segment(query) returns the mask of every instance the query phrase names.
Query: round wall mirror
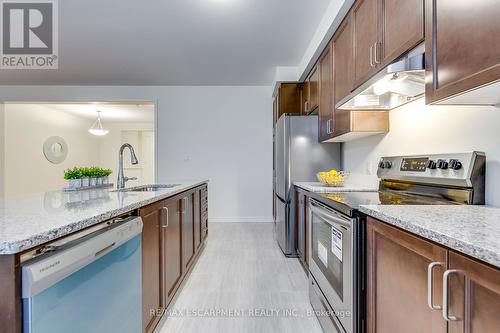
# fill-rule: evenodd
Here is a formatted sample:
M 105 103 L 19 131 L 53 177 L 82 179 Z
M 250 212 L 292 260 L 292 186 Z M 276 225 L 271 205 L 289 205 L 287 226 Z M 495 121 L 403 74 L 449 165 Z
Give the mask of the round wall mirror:
M 48 138 L 45 142 L 43 146 L 43 151 L 45 156 L 47 160 L 54 164 L 59 164 L 63 162 L 66 158 L 68 153 L 68 146 L 66 142 L 63 138 L 57 136 L 53 136 Z

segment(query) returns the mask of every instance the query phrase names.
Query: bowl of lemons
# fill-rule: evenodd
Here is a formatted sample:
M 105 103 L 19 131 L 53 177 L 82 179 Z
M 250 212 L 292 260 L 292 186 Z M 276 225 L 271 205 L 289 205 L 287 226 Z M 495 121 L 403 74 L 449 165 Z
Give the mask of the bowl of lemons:
M 344 171 L 331 170 L 329 171 L 325 171 L 317 173 L 317 177 L 320 182 L 326 186 L 336 187 L 340 187 L 343 186 L 345 182 L 349 175 L 349 173 Z

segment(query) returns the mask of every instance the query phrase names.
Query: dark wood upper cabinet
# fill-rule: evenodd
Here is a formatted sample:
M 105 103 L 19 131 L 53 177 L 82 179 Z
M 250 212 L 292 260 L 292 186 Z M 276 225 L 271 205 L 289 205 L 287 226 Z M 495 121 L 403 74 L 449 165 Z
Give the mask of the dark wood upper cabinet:
M 323 52 L 323 53 L 319 59 L 319 78 L 320 76 L 319 93 L 319 141 L 321 142 L 332 137 L 333 131 L 333 88 L 334 84 L 333 79 L 333 54 L 332 43 L 330 43 L 328 47 Z
M 432 280 L 433 291 L 431 299 L 435 306 L 441 306 L 442 284 L 443 273 L 446 268 L 446 249 L 368 217 L 367 228 L 367 333 L 401 332 L 410 333 L 446 333 L 447 327 L 440 310 L 431 310 L 428 304 L 428 268 L 431 263 L 436 263 L 433 269 Z
M 355 4 L 352 11 L 354 30 L 354 86 L 357 87 L 365 82 L 373 75 L 423 41 L 424 37 L 424 0 L 358 0 Z
M 194 231 L 193 208 L 193 192 L 189 192 L 183 196 L 181 200 L 181 210 L 182 232 L 182 249 L 183 247 L 182 255 L 183 271 L 186 272 L 193 258 L 194 254 Z
M 172 299 L 176 290 L 180 283 L 182 274 L 181 251 L 181 233 L 180 206 L 179 197 L 175 197 L 164 200 L 163 219 L 163 244 L 162 242 L 164 265 L 164 280 L 167 298 L 169 303 Z
M 358 0 L 354 5 L 352 12 L 352 17 L 354 29 L 354 86 L 357 87 L 363 83 L 377 71 L 376 54 L 378 50 L 379 36 L 379 0 Z
M 426 80 L 426 103 L 433 103 L 500 79 L 500 49 L 499 45 L 500 27 L 499 21 L 500 13 L 500 7 L 497 0 L 453 1 L 446 1 L 426 0 L 426 61 L 427 67 Z
M 309 97 L 309 84 L 307 80 L 301 84 L 300 89 L 300 114 L 302 115 L 306 115 L 309 113 L 307 109 L 306 110 L 307 106 Z
M 164 267 L 162 249 L 163 218 L 164 206 L 163 202 L 159 202 L 140 209 L 140 215 L 143 221 L 142 242 L 142 277 L 143 319 L 143 328 L 144 332 L 152 332 L 156 325 L 159 319 L 152 310 L 162 310 L 167 306 L 167 302 L 165 298 L 165 293 L 164 284 L 162 279 Z
M 301 90 L 300 94 L 301 100 L 301 115 L 308 115 L 314 111 L 319 106 L 320 92 L 320 78 L 319 61 L 313 68 L 301 86 Z
M 319 105 L 319 97 L 320 73 L 318 67 L 319 66 L 315 66 L 309 75 L 308 79 L 308 98 L 306 112 L 309 113 L 315 110 Z
M 295 114 L 301 114 L 301 83 L 281 83 L 277 89 L 275 93 L 273 105 L 273 124 L 275 124 L 281 115 L 286 113 Z
M 380 30 L 382 34 L 380 40 L 381 44 L 377 52 L 381 52 L 379 59 L 381 59 L 381 65 L 385 66 L 389 64 L 424 40 L 424 0 L 380 0 L 381 4 L 381 11 Z
M 333 54 L 334 64 L 333 66 L 334 70 L 334 104 L 338 102 L 353 90 L 353 80 L 354 76 L 353 69 L 354 52 L 353 43 L 353 38 L 352 15 L 348 15 L 343 22 L 335 34 L 333 47 L 334 55 Z
M 448 333 L 471 333 L 498 332 L 500 329 L 500 318 L 499 314 L 500 304 L 500 271 L 487 265 L 468 258 L 455 252 L 449 251 L 449 271 L 448 279 L 449 287 L 447 293 L 449 301 L 448 315 L 457 319 L 448 321 Z

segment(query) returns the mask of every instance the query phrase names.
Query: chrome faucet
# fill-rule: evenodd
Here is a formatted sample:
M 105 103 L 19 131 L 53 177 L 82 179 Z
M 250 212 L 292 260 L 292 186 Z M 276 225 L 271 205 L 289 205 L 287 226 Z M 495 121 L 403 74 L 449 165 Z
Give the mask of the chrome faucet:
M 126 177 L 124 176 L 123 165 L 123 152 L 125 148 L 129 148 L 131 155 L 131 164 L 135 165 L 139 163 L 132 145 L 125 143 L 120 147 L 119 154 L 119 167 L 117 183 L 117 189 L 123 189 L 125 186 L 126 181 L 131 180 L 135 180 L 138 178 L 134 177 Z

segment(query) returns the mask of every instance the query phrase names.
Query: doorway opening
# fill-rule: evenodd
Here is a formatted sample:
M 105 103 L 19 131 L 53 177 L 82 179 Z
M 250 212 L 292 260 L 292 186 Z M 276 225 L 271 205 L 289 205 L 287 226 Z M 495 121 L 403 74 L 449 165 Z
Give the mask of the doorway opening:
M 155 104 L 151 102 L 29 102 L 5 102 L 2 107 L 4 131 L 3 142 L 4 161 L 3 166 L 3 189 L 4 197 L 62 189 L 67 185 L 64 175 L 65 170 L 76 167 L 97 167 L 111 170 L 110 181 L 116 185 L 116 178 L 118 174 L 118 154 L 120 146 L 125 143 L 132 145 L 139 161 L 136 165 L 131 164 L 131 160 L 125 154 L 124 163 L 124 176 L 138 178 L 127 182 L 127 187 L 155 183 L 156 160 Z

